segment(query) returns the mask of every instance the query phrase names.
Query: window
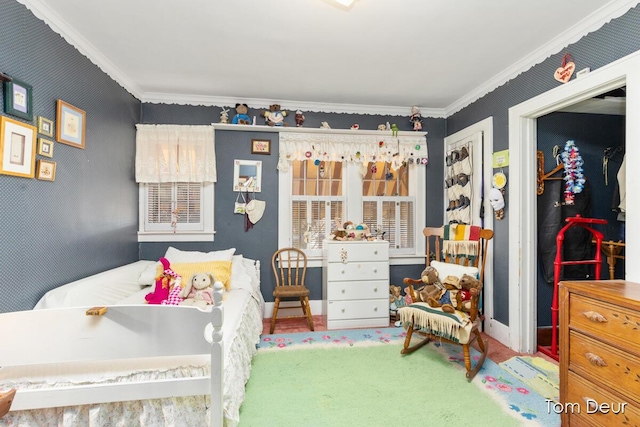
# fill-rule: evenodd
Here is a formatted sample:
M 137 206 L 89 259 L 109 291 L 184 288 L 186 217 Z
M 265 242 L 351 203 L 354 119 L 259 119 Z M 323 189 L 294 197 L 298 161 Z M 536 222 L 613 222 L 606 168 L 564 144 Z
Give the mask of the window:
M 322 242 L 346 217 L 345 212 L 345 199 L 342 194 L 342 181 L 343 163 L 330 161 L 316 163 L 311 161 L 294 161 L 292 165 L 291 212 L 291 246 L 306 250 L 307 256 L 321 256 Z
M 322 241 L 347 220 L 362 221 L 374 231 L 384 232 L 384 239 L 390 241 L 390 256 L 398 258 L 412 258 L 417 263 L 424 263 L 424 239 L 416 234 L 425 224 L 424 194 L 425 166 L 416 164 L 404 165 L 394 170 L 389 162 L 371 162 L 367 163 L 326 161 L 294 160 L 286 171 L 280 170 L 279 247 L 293 246 L 304 250 L 310 258 L 320 258 L 322 254 Z
M 140 218 L 139 241 L 213 241 L 213 183 L 195 183 L 179 182 L 177 183 L 140 183 Z
M 390 242 L 390 254 L 411 254 L 415 252 L 415 229 L 414 225 L 415 219 L 415 197 L 409 195 L 409 166 L 404 164 L 395 170 L 390 162 L 370 162 L 363 178 L 362 192 L 363 200 L 363 223 L 370 225 L 374 225 L 379 228 L 378 232 L 384 233 L 384 238 Z
M 136 180 L 139 184 L 139 222 L 138 241 L 213 241 L 214 183 L 217 179 L 216 172 L 214 131 L 213 126 L 153 125 L 137 124 L 136 129 Z

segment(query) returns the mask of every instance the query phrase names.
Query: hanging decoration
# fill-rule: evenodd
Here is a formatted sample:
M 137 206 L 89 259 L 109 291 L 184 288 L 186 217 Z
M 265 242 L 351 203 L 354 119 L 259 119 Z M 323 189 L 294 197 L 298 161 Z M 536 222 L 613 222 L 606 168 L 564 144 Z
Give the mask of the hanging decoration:
M 568 205 L 574 205 L 575 195 L 583 191 L 585 180 L 583 172 L 583 160 L 579 152 L 578 148 L 573 140 L 568 140 L 565 144 L 564 150 L 561 156 L 563 162 L 564 168 L 565 191 L 564 192 L 564 203 Z
M 571 54 L 567 53 L 563 56 L 562 64 L 561 67 L 557 68 L 554 74 L 554 78 L 558 81 L 562 83 L 567 83 L 571 78 L 575 70 L 575 64 L 572 60 Z

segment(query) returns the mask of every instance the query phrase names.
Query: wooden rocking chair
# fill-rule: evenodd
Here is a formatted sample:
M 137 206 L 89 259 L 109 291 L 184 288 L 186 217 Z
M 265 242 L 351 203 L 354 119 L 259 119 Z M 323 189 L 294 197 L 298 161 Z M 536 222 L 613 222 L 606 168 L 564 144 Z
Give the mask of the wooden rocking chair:
M 426 238 L 426 266 L 431 265 L 433 253 L 436 261 L 470 267 L 477 267 L 480 288 L 471 291 L 470 309 L 468 313 L 456 310 L 455 313 L 447 313 L 438 308 L 431 308 L 426 302 L 418 302 L 416 288 L 424 285 L 422 279 L 405 278 L 404 282 L 408 287 L 408 291 L 414 303 L 400 309 L 400 316 L 407 333 L 401 353 L 408 354 L 427 344 L 432 339 L 440 340 L 462 346 L 467 379 L 472 380 L 482 366 L 488 352 L 488 341 L 483 340 L 479 329 L 482 322 L 482 316 L 479 309 L 488 242 L 494 235 L 492 230 L 469 226 L 452 225 L 435 228 L 427 227 L 422 231 Z M 474 368 L 471 367 L 470 346 L 476 338 L 481 355 Z M 477 242 L 464 247 L 471 248 L 473 253 L 466 252 L 466 256 L 452 255 L 450 250 L 458 244 L 463 245 L 472 241 Z M 414 332 L 426 338 L 412 346 L 410 344 Z M 446 331 L 437 330 L 438 326 L 446 325 Z

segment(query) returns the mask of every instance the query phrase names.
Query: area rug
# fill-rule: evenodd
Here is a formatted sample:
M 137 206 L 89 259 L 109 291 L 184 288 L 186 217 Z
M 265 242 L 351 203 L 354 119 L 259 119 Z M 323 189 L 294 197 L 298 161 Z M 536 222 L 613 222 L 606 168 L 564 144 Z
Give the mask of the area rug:
M 403 356 L 399 353 L 406 333 L 400 327 L 375 329 L 349 330 L 262 335 L 258 353 L 254 358 L 251 377 L 247 385 L 246 397 L 240 411 L 240 426 L 312 426 L 465 425 L 518 426 L 523 425 L 560 426 L 559 415 L 550 412 L 543 397 L 489 359 L 470 385 L 465 378 L 461 347 L 434 342 L 410 355 Z M 480 354 L 473 349 L 472 357 L 475 364 Z
M 500 363 L 500 367 L 509 372 L 543 397 L 559 403 L 559 366 L 541 357 L 525 356 L 517 356 Z

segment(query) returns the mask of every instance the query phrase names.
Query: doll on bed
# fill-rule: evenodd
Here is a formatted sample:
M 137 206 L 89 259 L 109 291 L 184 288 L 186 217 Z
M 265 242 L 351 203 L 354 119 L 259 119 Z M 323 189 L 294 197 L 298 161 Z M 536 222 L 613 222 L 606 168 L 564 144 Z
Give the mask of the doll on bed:
M 179 294 L 180 289 L 180 282 L 181 276 L 179 275 L 170 268 L 170 262 L 165 258 L 163 257 L 159 259 L 163 266 L 163 270 L 159 277 L 156 278 L 154 292 L 149 293 L 144 297 L 148 304 L 168 304 L 170 294 L 176 294 L 171 292 L 176 287 Z M 176 306 L 179 302 L 173 304 Z

